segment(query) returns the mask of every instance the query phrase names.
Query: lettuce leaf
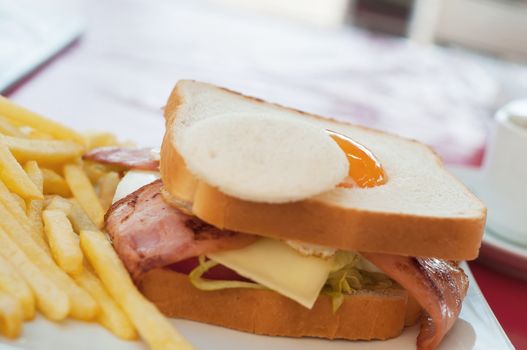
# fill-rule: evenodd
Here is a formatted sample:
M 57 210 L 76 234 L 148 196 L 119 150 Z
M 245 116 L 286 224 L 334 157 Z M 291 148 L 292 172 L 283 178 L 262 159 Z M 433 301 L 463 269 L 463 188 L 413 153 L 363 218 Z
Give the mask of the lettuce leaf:
M 337 311 L 343 303 L 345 295 L 362 290 L 378 290 L 390 288 L 397 285 L 389 277 L 381 273 L 366 271 L 359 268 L 361 259 L 359 255 L 351 252 L 338 251 L 333 258 L 334 267 L 330 273 L 321 293 L 331 297 L 333 313 Z M 199 256 L 199 265 L 189 273 L 189 279 L 193 286 L 201 290 L 208 291 L 235 288 L 269 289 L 264 286 L 257 283 L 241 281 L 223 280 L 213 280 L 202 278 L 203 274 L 218 264 L 218 263 L 212 260 L 206 260 L 205 256 Z
M 218 280 L 213 280 L 202 278 L 202 275 L 210 269 L 219 264 L 212 260 L 206 261 L 205 256 L 201 255 L 203 256 L 199 256 L 199 265 L 191 271 L 188 275 L 191 283 L 198 289 L 206 291 L 218 290 L 232 288 L 243 288 L 264 289 L 268 289 L 261 285 L 256 283 L 240 281 Z
M 349 252 L 338 252 L 335 257 L 336 268 L 329 274 L 328 279 L 322 290 L 322 293 L 331 297 L 333 312 L 337 311 L 343 303 L 345 294 L 350 294 L 355 291 L 364 290 L 375 290 L 386 289 L 391 287 L 395 284 L 389 277 L 381 273 L 366 271 L 358 268 L 360 257 L 356 254 Z

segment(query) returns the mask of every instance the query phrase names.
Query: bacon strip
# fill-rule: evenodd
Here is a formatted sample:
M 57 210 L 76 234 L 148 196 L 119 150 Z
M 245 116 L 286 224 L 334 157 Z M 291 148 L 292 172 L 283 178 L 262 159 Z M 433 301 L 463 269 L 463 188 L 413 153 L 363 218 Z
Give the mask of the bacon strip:
M 164 201 L 161 194 L 162 184 L 161 179 L 143 187 L 117 202 L 112 206 L 106 215 L 106 228 L 112 239 L 116 251 L 132 276 L 138 282 L 144 272 L 157 267 L 164 267 L 191 257 L 216 251 L 241 248 L 255 241 L 256 236 L 218 229 L 193 216 L 187 215 Z
M 127 169 L 150 170 L 155 171 L 159 169 L 159 160 L 152 149 L 148 148 L 140 148 L 136 149 L 113 147 L 100 147 L 92 150 L 83 155 L 83 159 L 105 164 L 111 165 Z
M 422 321 L 419 335 L 417 339 L 417 349 L 422 350 L 432 350 L 436 348 L 457 319 L 461 310 L 461 306 L 468 288 L 468 278 L 460 267 L 456 263 L 434 258 L 416 258 L 374 253 L 360 253 L 396 281 L 414 297 L 429 315 Z

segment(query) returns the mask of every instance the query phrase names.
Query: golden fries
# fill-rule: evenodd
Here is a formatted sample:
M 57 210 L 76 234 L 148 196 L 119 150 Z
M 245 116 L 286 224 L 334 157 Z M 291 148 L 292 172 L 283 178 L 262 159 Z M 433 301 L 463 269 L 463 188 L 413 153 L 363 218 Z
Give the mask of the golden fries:
M 78 273 L 74 273 L 72 276 L 75 281 L 96 300 L 100 307 L 101 311 L 97 319 L 99 323 L 121 338 L 128 340 L 136 339 L 137 335 L 135 328 L 127 317 L 117 304 L 108 294 L 88 263 L 84 259 L 84 265 L 82 270 Z M 95 226 L 83 211 L 77 203 L 75 203 L 75 210 L 72 210 L 73 203 L 61 197 L 55 196 L 49 203 L 45 212 L 54 211 L 59 211 L 64 215 L 69 215 L 77 225 L 81 227 L 85 226 L 96 230 Z M 74 242 L 80 250 L 78 239 Z
M 31 230 L 31 226 L 26 215 L 25 210 L 25 202 L 19 197 L 16 194 L 10 193 L 8 189 L 2 181 L 0 181 L 0 201 L 8 208 L 11 213 L 23 227 L 27 230 Z
M 47 209 L 58 209 L 63 211 L 68 217 L 73 226 L 75 232 L 79 232 L 82 230 L 98 230 L 97 226 L 93 223 L 75 199 L 68 200 L 59 196 L 55 196 L 48 204 Z
M 24 169 L 31 180 L 42 193 L 43 185 L 43 175 L 41 171 L 37 162 L 33 160 L 31 160 L 26 163 Z
M 26 199 L 43 199 L 43 194 L 38 189 L 25 172 L 6 146 L 0 142 L 0 178 L 6 185 L 9 189 Z
M 105 175 L 109 170 L 108 169 L 105 165 L 94 162 L 87 160 L 83 162 L 83 169 L 86 174 L 90 180 L 91 183 L 95 185 L 101 177 Z
M 80 167 L 76 165 L 66 165 L 64 168 L 64 172 L 65 178 L 75 198 L 96 226 L 100 228 L 103 224 L 105 211 L 103 209 L 99 201 L 95 191 L 89 179 Z
M 8 120 L 15 125 L 22 126 L 28 126 L 34 129 L 48 134 L 58 139 L 69 140 L 73 140 L 80 144 L 84 143 L 83 137 L 71 129 L 28 110 L 15 104 L 4 97 L 0 96 L 0 115 L 4 116 Z
M 23 317 L 23 313 L 20 305 L 17 299 L 13 298 L 11 295 L 4 292 L 0 292 L 0 331 L 5 337 L 10 338 L 15 338 L 21 333 L 22 327 Z
M 118 183 L 119 185 L 120 178 L 118 173 L 114 172 L 108 172 L 108 173 L 100 177 L 98 183 L 98 192 L 99 200 L 104 211 L 106 212 L 110 207 L 112 203 Z
M 25 137 L 24 133 L 17 127 L 12 124 L 6 119 L 0 116 L 0 134 L 11 136 L 20 137 Z
M 46 209 L 51 210 L 59 210 L 63 211 L 68 217 L 70 215 L 72 208 L 72 204 L 70 201 L 59 196 L 52 196 L 49 202 L 46 206 Z
M 89 265 L 85 264 L 83 271 L 79 274 L 74 276 L 75 281 L 90 294 L 97 301 L 100 306 L 101 310 L 98 320 L 103 326 L 119 337 L 126 340 L 132 340 L 137 338 L 137 333 L 134 326 L 126 315 L 118 305 L 111 297 L 106 290 Z
M 43 211 L 42 216 L 44 223 L 45 231 L 53 257 L 59 266 L 67 273 L 71 275 L 79 274 L 83 268 L 83 256 L 78 241 L 78 237 L 73 231 L 71 224 L 63 211 L 59 210 L 51 210 L 47 209 Z
M 29 286 L 23 278 L 16 273 L 14 268 L 9 261 L 0 254 L 0 291 L 3 291 L 9 294 L 19 302 L 22 308 L 25 321 L 26 320 L 30 320 L 34 318 L 35 312 L 35 301 L 34 296 Z
M 99 310 L 98 306 L 91 296 L 77 286 L 71 278 L 62 270 L 57 266 L 50 256 L 29 237 L 29 233 L 23 229 L 0 202 L 0 224 L 10 237 L 31 260 L 39 266 L 40 270 L 44 272 L 68 295 L 71 305 L 71 316 L 78 319 L 86 320 L 90 320 L 94 319 Z
M 54 140 L 53 136 L 50 135 L 34 129 L 30 129 L 32 130 L 29 130 L 26 136 L 27 137 L 31 139 L 50 140 Z
M 19 106 L 0 96 L 0 334 L 10 338 L 17 337 L 21 332 L 23 321 L 33 319 L 37 310 L 50 320 L 59 321 L 69 316 L 82 320 L 95 320 L 119 337 L 128 340 L 136 339 L 139 333 L 153 350 L 170 349 L 187 350 L 193 348 L 170 324 L 156 308 L 140 294 L 106 237 L 99 229 L 103 225 L 105 212 L 111 206 L 122 169 L 80 159 L 86 149 L 118 145 L 117 139 L 113 134 L 102 132 L 81 134 Z
M 35 240 L 44 240 L 43 224 L 41 215 L 44 204 L 44 199 L 33 199 L 28 201 L 27 210 L 27 218 L 31 226 L 34 235 L 41 237 Z M 30 161 L 26 163 L 24 168 L 26 172 L 32 181 L 37 187 L 41 191 L 43 191 L 43 176 L 41 171 L 36 161 Z
M 68 216 L 73 225 L 76 232 L 80 232 L 82 230 L 98 230 L 98 228 L 88 216 L 85 212 L 80 205 L 76 199 L 70 199 L 71 206 L 71 210 Z
M 23 198 L 18 195 L 19 194 L 13 193 L 11 191 L 11 195 L 18 205 L 18 206 L 22 211 L 22 213 L 25 213 L 27 209 L 26 207 L 26 203 Z M 4 188 L 9 192 L 5 186 L 6 185 L 2 183 Z M 0 181 L 1 183 L 1 179 Z
M 20 138 L 9 136 L 0 135 L 0 142 L 6 145 L 16 159 L 20 162 L 25 162 L 31 160 L 38 160 L 39 163 L 44 164 L 52 164 L 61 163 L 72 160 L 79 157 L 83 151 L 83 147 L 76 143 L 71 141 L 51 140 Z
M 26 256 L 24 252 L 15 244 L 3 229 L 0 229 L 0 253 L 5 259 L 9 261 L 16 271 L 21 275 L 31 288 L 35 297 L 38 309 L 48 318 L 52 320 L 62 320 L 67 316 L 70 310 L 70 303 L 68 297 L 49 277 L 46 273 L 43 273 L 37 265 Z
M 67 183 L 63 177 L 53 170 L 45 168 L 41 169 L 43 176 L 44 183 L 43 188 L 43 193 L 47 195 L 54 194 L 59 195 L 63 197 L 71 197 L 72 194 Z
M 0 201 L 8 210 L 12 216 L 16 219 L 19 224 L 32 238 L 44 251 L 49 252 L 49 250 L 43 236 L 43 232 L 37 231 L 31 224 L 28 217 L 23 210 L 18 202 L 15 194 L 11 194 L 6 187 L 2 181 L 0 181 Z M 36 220 L 40 220 L 40 216 L 39 218 Z
M 116 254 L 106 236 L 100 231 L 84 231 L 80 232 L 81 247 L 83 251 L 111 296 L 117 301 L 136 327 L 143 339 L 149 344 L 150 348 L 155 350 L 172 349 L 178 349 L 182 350 L 193 349 L 192 345 L 183 338 L 153 304 L 144 298 L 135 287 L 123 264 Z

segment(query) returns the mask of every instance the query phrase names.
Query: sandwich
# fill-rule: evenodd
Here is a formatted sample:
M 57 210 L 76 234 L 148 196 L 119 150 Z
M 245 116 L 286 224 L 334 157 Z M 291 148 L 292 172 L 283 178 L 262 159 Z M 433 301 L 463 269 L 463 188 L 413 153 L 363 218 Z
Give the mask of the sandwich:
M 166 131 L 159 154 L 147 149 L 97 149 L 85 155 L 85 159 L 127 170 L 117 189 L 115 201 L 106 214 L 105 225 L 116 251 L 142 293 L 169 317 L 187 319 L 257 334 L 276 336 L 358 340 L 381 340 L 397 337 L 407 327 L 420 322 L 417 349 L 435 349 L 458 318 L 469 282 L 458 262 L 477 258 L 486 217 L 485 206 L 444 168 L 438 156 L 423 144 L 384 132 L 325 118 L 269 103 L 209 84 L 193 81 L 180 81 L 173 90 L 164 109 Z

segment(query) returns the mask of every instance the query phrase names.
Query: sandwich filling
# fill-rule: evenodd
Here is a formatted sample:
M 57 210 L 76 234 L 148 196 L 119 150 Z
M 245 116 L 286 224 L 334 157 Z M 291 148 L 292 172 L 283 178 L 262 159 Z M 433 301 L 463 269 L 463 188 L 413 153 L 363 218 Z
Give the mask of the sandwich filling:
M 112 238 L 113 244 L 134 280 L 139 281 L 144 273 L 153 268 L 165 267 L 193 257 L 200 256 L 202 261 L 189 273 L 190 280 L 197 288 L 209 290 L 240 287 L 238 277 L 234 280 L 211 281 L 201 276 L 215 265 L 220 264 L 252 282 L 251 287 L 245 282 L 244 287 L 271 289 L 294 300 L 307 308 L 311 308 L 322 291 L 333 298 L 334 310 L 338 309 L 345 294 L 357 290 L 375 290 L 397 286 L 385 275 L 376 271 L 368 271 L 368 265 L 358 253 L 339 251 L 330 256 L 319 257 L 312 245 L 310 249 L 297 243 L 293 248 L 285 242 L 216 228 L 191 215 L 185 213 L 166 202 L 161 194 L 162 184 L 160 179 L 143 187 L 115 203 L 107 214 L 106 227 Z M 205 257 L 211 261 L 205 261 Z
M 121 259 L 135 280 L 140 280 L 142 274 L 151 269 L 170 266 L 200 256 L 200 261 L 191 271 L 189 275 L 197 288 L 212 290 L 224 288 L 268 288 L 288 296 L 282 287 L 268 283 L 264 284 L 245 276 L 229 266 L 239 266 L 231 261 L 227 265 L 228 270 L 227 278 L 220 279 L 221 285 L 210 281 L 205 273 L 217 265 L 222 258 L 217 259 L 222 253 L 244 249 L 262 240 L 252 235 L 218 229 L 168 204 L 161 195 L 162 182 L 158 180 L 141 188 L 114 204 L 106 216 L 106 228 L 112 238 L 114 246 Z M 454 263 L 440 259 L 403 257 L 386 254 L 362 253 L 368 260 L 385 273 L 383 274 L 363 270 L 357 267 L 357 254 L 343 254 L 345 263 L 328 263 L 327 277 L 320 286 L 320 292 L 332 296 L 335 311 L 346 294 L 362 289 L 390 288 L 399 285 L 410 293 L 416 299 L 429 316 L 423 319 L 418 342 L 419 349 L 432 349 L 438 344 L 454 323 L 458 316 L 468 287 L 468 280 L 462 269 Z M 248 276 L 257 276 L 262 281 L 261 276 L 252 271 Z M 210 256 L 212 260 L 206 260 L 205 256 Z M 303 271 L 299 274 L 310 275 Z

